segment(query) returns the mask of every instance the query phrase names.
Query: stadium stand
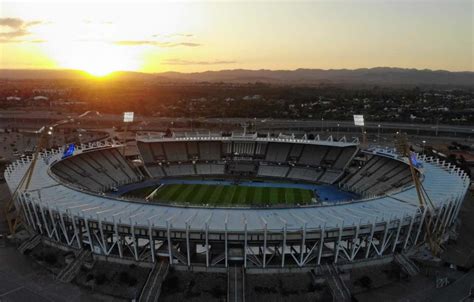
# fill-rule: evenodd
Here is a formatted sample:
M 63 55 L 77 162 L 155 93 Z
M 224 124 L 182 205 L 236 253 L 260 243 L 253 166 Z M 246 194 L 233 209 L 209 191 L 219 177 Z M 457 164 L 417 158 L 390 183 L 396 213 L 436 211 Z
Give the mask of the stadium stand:
M 220 143 L 218 142 L 200 142 L 199 145 L 200 159 L 203 160 L 218 160 L 221 158 L 220 149 Z
M 225 165 L 217 164 L 196 164 L 196 173 L 199 175 L 223 175 L 225 172 Z
M 335 183 L 341 175 L 342 173 L 342 171 L 338 170 L 333 170 L 329 169 L 324 172 L 324 173 L 319 179 L 319 181 L 324 183 L 331 184 Z
M 139 149 L 144 162 L 145 163 L 151 163 L 155 161 L 154 154 L 153 156 L 152 146 L 155 144 L 149 144 L 138 142 L 137 141 L 137 145 Z
M 167 159 L 164 152 L 163 145 L 162 143 L 154 143 L 152 144 L 151 145 L 151 149 L 153 156 L 153 160 L 156 161 Z
M 258 176 L 274 177 L 283 178 L 285 177 L 289 170 L 289 166 L 282 166 L 264 165 L 260 165 L 258 171 Z
M 256 143 L 255 152 L 255 157 L 258 158 L 265 158 L 266 151 L 267 145 L 267 143 L 265 142 L 258 142 Z
M 333 165 L 333 168 L 339 170 L 343 170 L 345 167 L 350 161 L 353 158 L 357 151 L 357 148 L 353 147 L 345 147 L 341 152 L 339 156 L 335 161 Z
M 166 176 L 161 166 L 155 165 L 151 165 L 147 166 L 147 169 L 153 178 L 158 178 Z
M 188 156 L 185 143 L 179 142 L 175 142 L 177 143 L 167 143 L 163 145 L 167 160 L 172 162 L 175 161 L 184 161 L 188 160 Z
M 380 156 L 370 156 L 370 157 L 363 167 L 345 177 L 341 182 L 341 185 L 360 194 L 369 195 L 378 195 L 386 192 L 390 190 L 399 188 L 411 182 L 411 173 L 408 166 L 404 163 L 388 158 Z
M 196 142 L 189 142 L 185 144 L 187 145 L 186 146 L 187 152 L 189 159 L 197 159 L 199 158 L 199 154 L 198 143 Z
M 332 167 L 335 162 L 340 155 L 342 150 L 341 148 L 328 148 L 326 155 L 322 161 L 322 165 Z
M 269 143 L 268 145 L 267 152 L 265 160 L 271 162 L 284 162 L 287 160 L 288 154 L 290 150 L 291 145 L 289 144 L 273 143 Z
M 324 146 L 305 145 L 303 151 L 299 160 L 298 163 L 303 165 L 320 166 L 323 159 L 328 150 L 328 148 Z
M 75 157 L 74 160 L 66 159 L 54 164 L 51 169 L 55 173 L 61 178 L 70 183 L 78 184 L 89 190 L 101 192 L 116 186 L 138 181 L 142 178 L 140 174 L 133 169 L 126 161 L 117 149 L 111 148 L 110 149 L 96 150 L 93 155 L 87 152 L 85 152 Z
M 288 174 L 288 178 L 295 179 L 297 179 L 309 181 L 317 181 L 321 175 L 322 175 L 323 171 L 320 171 L 310 168 L 292 167 L 289 173 Z
M 65 147 L 38 153 L 38 160 L 29 157 L 14 162 L 5 169 L 5 178 L 10 192 L 16 192 L 34 161 L 35 167 L 29 190 L 20 192 L 15 201 L 22 206 L 23 219 L 35 233 L 65 246 L 99 255 L 152 264 L 167 259 L 170 266 L 203 267 L 226 267 L 234 261 L 248 268 L 315 268 L 322 264 L 355 263 L 403 253 L 422 244 L 428 233 L 440 232 L 440 236 L 449 235 L 469 187 L 470 179 L 462 170 L 438 158 L 416 155 L 422 167 L 418 169 L 425 192 L 431 199 L 435 211 L 420 207 L 416 189 L 411 185 L 407 159 L 388 150 L 378 149 L 363 151 L 364 156 L 355 158 L 347 176 L 338 184 L 343 188 L 353 192 L 362 191 L 366 198 L 340 201 L 335 204 L 279 205 L 257 208 L 252 206 L 222 207 L 209 204 L 194 207 L 187 204 L 156 204 L 93 192 L 83 192 L 72 184 L 79 184 L 84 188 L 100 191 L 123 182 L 131 186 L 141 177 L 118 152 L 121 145 L 109 142 L 79 146 L 73 156 L 64 158 Z M 289 169 L 286 178 L 332 182 L 347 164 L 339 158 L 353 158 L 349 151 L 340 151 L 332 167 L 303 166 L 286 162 L 291 150 L 292 144 L 321 145 L 318 158 L 322 161 L 333 148 L 354 148 L 356 143 L 304 141 L 292 138 L 267 138 L 254 140 L 267 142 L 269 149 L 265 159 L 240 161 L 245 165 L 255 165 L 255 174 L 282 175 L 285 168 Z M 216 162 L 185 161 L 166 164 L 144 163 L 151 174 L 160 175 L 164 169 L 176 175 L 189 175 L 214 172 L 223 174 L 228 164 L 238 162 L 227 157 Z M 183 151 L 178 157 L 186 154 L 187 137 L 180 140 L 173 137 L 154 140 L 148 136 L 141 141 L 152 145 L 138 148 L 148 147 L 145 162 L 156 158 L 155 148 Z M 213 140 L 220 143 L 221 151 L 232 145 L 233 137 L 217 137 Z M 354 249 L 354 242 L 362 243 Z M 174 145 L 168 149 L 167 143 L 180 145 Z M 283 158 L 276 165 L 274 160 Z M 280 143 L 281 147 L 271 146 Z
M 191 175 L 195 175 L 194 166 L 190 164 L 186 164 L 178 165 L 180 164 L 176 165 L 164 166 L 164 170 L 167 175 L 170 176 L 176 176 Z
M 303 150 L 303 148 L 304 146 L 300 144 L 294 144 L 291 149 L 290 154 L 289 156 L 290 160 L 297 162 L 299 159 Z
M 239 155 L 248 155 L 252 156 L 254 155 L 255 143 L 253 142 L 234 142 L 233 146 L 234 148 L 234 154 Z

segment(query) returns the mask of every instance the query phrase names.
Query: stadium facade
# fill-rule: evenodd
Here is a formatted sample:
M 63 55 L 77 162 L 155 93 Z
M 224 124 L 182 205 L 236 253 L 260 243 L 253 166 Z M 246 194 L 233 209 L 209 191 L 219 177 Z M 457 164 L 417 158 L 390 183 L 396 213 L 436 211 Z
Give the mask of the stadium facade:
M 286 137 L 259 137 L 255 135 L 241 135 L 223 136 L 210 134 L 203 136 L 176 136 L 170 137 L 147 135 L 136 137 L 143 167 L 132 166 L 119 152 L 122 145 L 108 141 L 79 146 L 70 154 L 67 147 L 43 152 L 36 164 L 28 190 L 17 193 L 16 206 L 21 210 L 25 222 L 38 234 L 74 249 L 86 249 L 96 254 L 153 263 L 164 257 L 173 265 L 217 267 L 225 267 L 233 263 L 239 263 L 246 267 L 268 268 L 277 267 L 308 267 L 326 263 L 349 263 L 407 251 L 425 242 L 428 227 L 432 234 L 443 237 L 454 223 L 469 185 L 469 178 L 461 169 L 434 158 L 417 154 L 417 172 L 433 206 L 421 207 L 412 181 L 407 159 L 385 149 L 360 150 L 357 142 L 340 141 Z M 319 203 L 303 206 L 253 207 L 216 207 L 153 203 L 112 196 L 109 190 L 153 178 L 186 176 L 190 175 L 214 176 L 221 175 L 252 175 L 256 177 L 280 178 L 327 184 L 358 193 L 361 199 Z M 30 157 L 15 162 L 6 169 L 5 178 L 11 192 L 15 192 L 32 161 Z M 365 159 L 355 166 L 351 165 L 362 151 Z

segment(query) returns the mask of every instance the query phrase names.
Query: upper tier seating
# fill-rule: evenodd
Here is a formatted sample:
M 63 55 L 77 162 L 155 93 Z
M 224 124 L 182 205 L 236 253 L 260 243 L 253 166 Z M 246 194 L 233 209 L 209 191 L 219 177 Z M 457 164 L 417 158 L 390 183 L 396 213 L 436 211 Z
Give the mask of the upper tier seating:
M 341 182 L 347 189 L 352 190 L 365 195 L 377 195 L 382 194 L 390 190 L 400 188 L 412 182 L 411 172 L 408 165 L 402 162 L 381 156 L 371 156 L 364 166 L 356 171 L 346 176 Z
M 267 161 L 274 162 L 286 162 L 291 145 L 289 144 L 273 143 L 269 143 L 267 147 L 267 152 L 265 160 Z
M 324 146 L 312 145 L 305 145 L 298 163 L 303 165 L 320 166 L 323 159 L 328 151 L 328 147 Z
M 219 160 L 221 157 L 221 152 L 220 154 L 221 149 L 220 144 L 219 142 L 199 142 L 198 147 L 199 145 L 199 149 L 200 159 L 203 160 Z
M 288 174 L 288 178 L 305 180 L 314 182 L 318 180 L 321 175 L 322 175 L 323 171 L 317 170 L 313 168 L 292 167 L 289 173 Z
M 176 176 L 193 175 L 195 174 L 194 167 L 192 164 L 180 164 L 182 165 L 177 164 L 179 165 L 174 165 L 164 166 L 163 168 L 167 176 Z
M 347 148 L 343 148 L 343 149 L 339 155 L 339 156 L 335 161 L 333 165 L 333 168 L 337 170 L 343 170 L 355 154 L 358 148 L 354 147 L 345 147 Z
M 223 164 L 196 164 L 196 170 L 198 175 L 223 175 L 225 172 L 225 165 Z
M 94 191 L 103 192 L 113 187 L 138 181 L 143 177 L 131 167 L 116 148 L 110 148 L 101 150 L 94 150 L 94 152 L 85 152 L 70 158 L 67 158 L 53 165 L 52 170 L 58 176 L 66 181 L 80 185 L 85 188 Z
M 166 156 L 166 159 L 171 162 L 180 161 L 184 161 L 188 160 L 188 155 L 186 149 L 186 144 L 183 142 L 169 142 L 171 143 L 166 143 L 163 145 Z
M 284 178 L 288 172 L 290 167 L 286 166 L 282 166 L 264 165 L 260 165 L 258 170 L 258 174 L 256 175 L 260 176 Z

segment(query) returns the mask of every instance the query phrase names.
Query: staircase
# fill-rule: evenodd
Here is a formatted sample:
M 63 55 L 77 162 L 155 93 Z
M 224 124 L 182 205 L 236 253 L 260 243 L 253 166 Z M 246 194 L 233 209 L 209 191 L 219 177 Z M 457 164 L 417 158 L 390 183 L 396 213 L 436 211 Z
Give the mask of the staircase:
M 333 299 L 334 302 L 347 302 L 351 301 L 351 294 L 340 274 L 337 269 L 337 267 L 333 264 L 326 264 L 318 267 L 312 274 L 314 278 L 316 278 L 324 276 L 330 289 L 332 293 Z
M 74 260 L 70 263 L 62 270 L 60 272 L 56 277 L 56 279 L 62 282 L 67 283 L 72 281 L 79 271 L 83 263 L 91 256 L 91 252 L 87 250 L 81 250 L 81 251 Z
M 240 267 L 236 266 L 229 268 L 227 272 L 228 276 L 228 280 L 227 301 L 230 302 L 241 302 L 245 301 L 245 274 L 244 270 Z
M 396 263 L 400 265 L 403 271 L 409 275 L 409 276 L 413 276 L 417 275 L 420 271 L 416 264 L 409 258 L 406 255 L 402 254 L 396 254 L 394 258 Z
M 41 236 L 37 234 L 38 235 L 35 235 L 29 239 L 23 242 L 18 248 L 19 252 L 23 254 L 28 250 L 31 250 L 37 246 L 41 241 Z
M 162 284 L 166 277 L 168 273 L 169 269 L 169 263 L 165 260 L 155 264 L 149 275 L 145 284 L 142 290 L 138 302 L 154 302 L 158 301 L 161 291 Z
M 221 253 L 211 260 L 211 266 L 214 266 L 225 259 L 225 253 Z

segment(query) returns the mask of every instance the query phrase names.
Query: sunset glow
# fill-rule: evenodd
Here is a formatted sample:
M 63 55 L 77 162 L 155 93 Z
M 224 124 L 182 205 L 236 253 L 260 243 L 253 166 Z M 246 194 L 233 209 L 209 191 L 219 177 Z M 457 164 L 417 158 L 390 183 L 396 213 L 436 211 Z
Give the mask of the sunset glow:
M 98 77 L 120 70 L 148 72 L 175 71 L 190 72 L 241 68 L 245 69 L 358 68 L 385 66 L 455 70 L 473 70 L 472 53 L 472 0 L 449 1 L 346 1 L 316 1 L 299 3 L 267 2 L 248 3 L 232 2 L 209 3 L 205 2 L 176 3 L 170 2 L 146 3 L 102 1 L 66 4 L 37 1 L 32 3 L 18 2 L 3 2 L 0 11 L 0 68 L 11 69 L 80 69 Z

